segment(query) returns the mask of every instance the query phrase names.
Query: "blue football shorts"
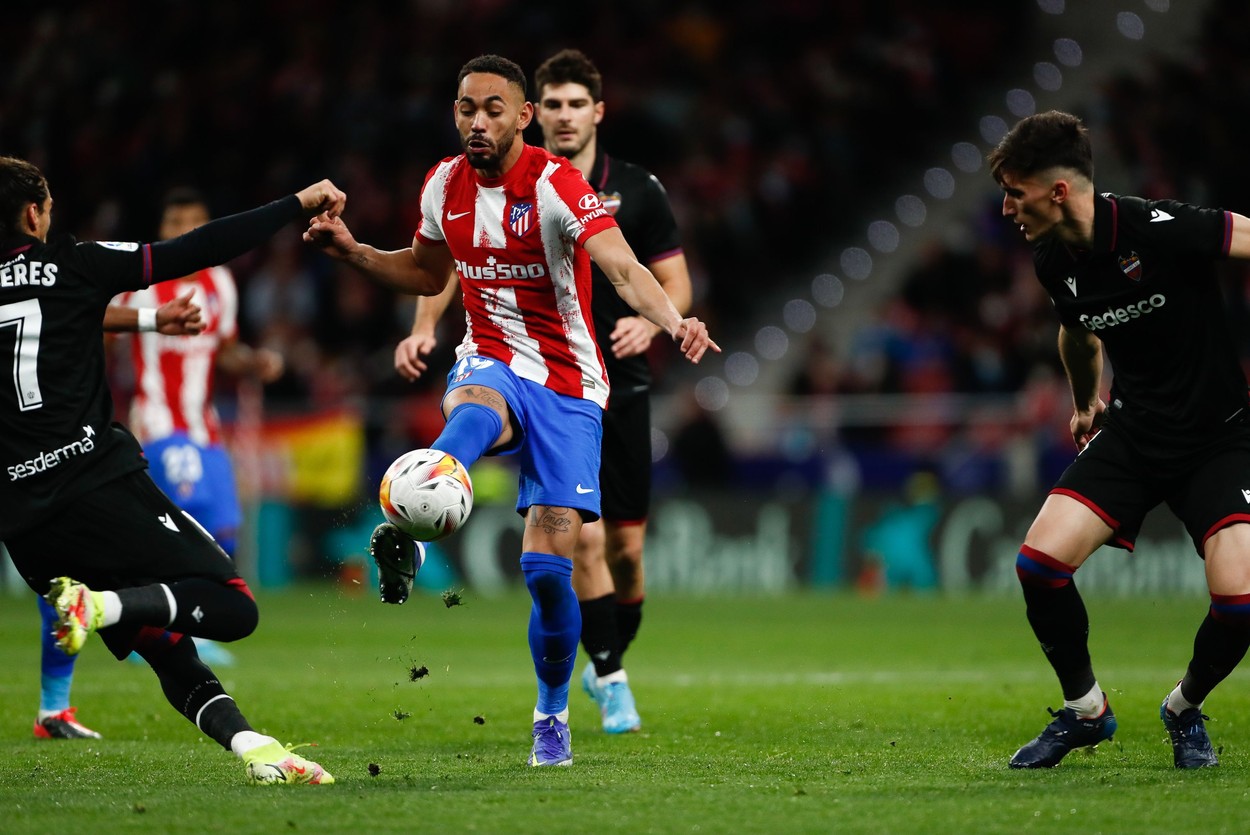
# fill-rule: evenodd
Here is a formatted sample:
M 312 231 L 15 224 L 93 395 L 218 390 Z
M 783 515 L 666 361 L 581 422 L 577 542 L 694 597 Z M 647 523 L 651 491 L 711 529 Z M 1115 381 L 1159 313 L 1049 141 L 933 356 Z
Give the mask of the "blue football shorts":
M 234 531 L 240 526 L 242 518 L 232 466 L 227 452 L 221 445 L 213 444 L 205 446 L 194 443 L 185 432 L 177 432 L 171 435 L 144 445 L 145 455 L 148 459 L 152 479 L 163 492 L 214 536 Z
M 520 472 L 516 510 L 523 515 L 532 504 L 574 508 L 579 511 L 584 521 L 594 521 L 600 514 L 599 474 L 602 432 L 602 409 L 592 401 L 559 394 L 537 383 L 519 377 L 504 363 L 487 358 L 474 356 L 459 360 L 448 374 L 447 392 L 468 385 L 482 386 L 498 392 L 508 404 L 517 438 L 496 454 L 516 455 Z

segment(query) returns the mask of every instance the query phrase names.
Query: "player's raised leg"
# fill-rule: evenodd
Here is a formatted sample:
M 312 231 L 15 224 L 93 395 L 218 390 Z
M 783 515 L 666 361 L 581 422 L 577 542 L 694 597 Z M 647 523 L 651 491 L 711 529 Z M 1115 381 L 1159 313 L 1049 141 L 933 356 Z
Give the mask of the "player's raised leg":
M 513 435 L 507 403 L 499 392 L 484 385 L 461 385 L 449 389 L 442 403 L 446 421 L 443 429 L 430 448 L 451 455 L 467 473 L 469 467 L 493 447 L 511 440 Z M 377 526 L 371 536 L 370 553 L 379 569 L 382 602 L 401 604 L 407 599 L 418 565 L 416 559 L 419 555 L 411 544 L 413 538 L 388 521 Z M 454 382 L 455 370 L 449 377 L 449 385 Z
M 69 577 L 58 577 L 53 580 L 46 598 L 56 611 L 57 619 L 54 629 L 57 646 L 70 656 L 79 653 L 90 635 L 111 626 L 154 627 L 226 641 L 242 639 L 254 631 L 258 618 L 255 602 L 245 583 L 237 578 L 225 581 L 194 577 L 136 587 L 97 591 Z

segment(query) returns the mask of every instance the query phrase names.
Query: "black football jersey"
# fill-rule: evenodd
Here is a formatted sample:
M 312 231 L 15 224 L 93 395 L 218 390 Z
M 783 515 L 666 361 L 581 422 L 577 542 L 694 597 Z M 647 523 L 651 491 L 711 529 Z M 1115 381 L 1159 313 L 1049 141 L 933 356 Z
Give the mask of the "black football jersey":
M 48 520 L 75 497 L 97 489 L 124 474 L 146 467 L 138 441 L 113 418 L 112 397 L 106 382 L 103 331 L 103 315 L 113 296 L 227 261 L 256 246 L 303 212 L 297 197 L 292 195 L 261 207 L 213 221 L 179 237 L 153 244 L 77 242 L 67 236 L 48 244 L 27 236 L 0 242 L 0 359 L 13 373 L 0 376 L 0 540 Z
M 648 264 L 680 253 L 682 249 L 675 219 L 665 191 L 657 178 L 642 167 L 610 157 L 599 151 L 589 181 L 608 211 L 615 219 L 628 243 L 641 263 Z M 597 341 L 604 359 L 613 398 L 647 391 L 652 381 L 646 354 L 617 360 L 612 354 L 610 336 L 619 318 L 639 315 L 619 295 L 601 269 L 595 264 L 592 270 L 592 313 Z
M 1067 330 L 1087 329 L 1103 342 L 1113 375 L 1109 418 L 1143 440 L 1173 445 L 1200 437 L 1199 433 L 1246 416 L 1247 384 L 1229 328 L 1215 273 L 1214 260 L 1228 256 L 1233 218 L 1229 213 L 1168 200 L 1150 201 L 1135 197 L 1104 194 L 1095 197 L 1094 243 L 1091 252 L 1076 251 L 1051 236 L 1038 242 L 1034 251 L 1035 269 Z
M 91 491 L 123 474 L 145 466 L 138 444 L 127 431 L 113 422 L 112 400 L 105 378 L 102 320 L 105 308 L 117 293 L 147 286 L 150 248 L 136 244 L 79 243 L 68 237 L 47 245 L 33 237 L 8 241 L 0 251 L 0 356 L 13 370 L 0 385 L 0 532 L 0 539 L 47 518 L 59 503 Z

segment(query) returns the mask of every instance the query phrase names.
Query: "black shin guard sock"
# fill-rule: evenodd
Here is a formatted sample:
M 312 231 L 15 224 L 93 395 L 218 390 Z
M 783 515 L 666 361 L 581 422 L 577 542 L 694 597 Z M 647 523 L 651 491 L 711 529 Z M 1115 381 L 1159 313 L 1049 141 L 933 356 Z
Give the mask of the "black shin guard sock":
M 237 732 L 253 730 L 210 668 L 201 661 L 191 638 L 184 637 L 171 647 L 153 653 L 151 658 L 145 657 L 151 665 L 170 704 L 203 732 L 228 750 L 232 739 Z
M 169 583 L 119 589 L 115 591 L 121 604 L 120 623 L 156 626 L 189 635 L 224 641 L 238 640 L 252 633 L 258 623 L 258 611 L 254 600 L 241 589 L 220 581 L 201 578 L 188 578 Z M 176 611 L 171 622 L 169 595 L 174 598 Z
M 1051 588 L 1022 584 L 1029 622 L 1047 658 L 1058 677 L 1065 700 L 1074 700 L 1086 695 L 1096 682 L 1088 649 L 1089 620 L 1083 601 L 1073 581 L 1058 588 Z
M 623 655 L 637 636 L 642 618 L 642 612 L 643 598 L 634 601 L 624 602 L 617 601 L 616 606 L 616 619 L 618 631 L 618 642 L 620 653 Z
M 162 627 L 168 624 L 170 617 L 169 599 L 162 584 L 152 584 L 144 586 L 118 589 L 116 593 L 121 604 L 121 611 L 119 623 L 127 624 L 131 623 Z
M 621 652 L 617 645 L 617 632 L 616 609 L 612 595 L 607 595 L 602 597 L 579 602 L 582 619 L 581 637 L 583 646 L 593 662 L 597 676 L 605 676 L 621 669 Z
M 168 625 L 169 630 L 214 640 L 231 641 L 245 637 L 254 631 L 258 622 L 258 608 L 251 596 L 239 588 L 219 581 L 200 578 L 187 578 L 168 584 L 177 608 L 173 621 Z
M 1201 704 L 1215 687 L 1235 669 L 1250 648 L 1250 625 L 1217 620 L 1209 612 L 1195 636 L 1193 656 L 1181 684 L 1181 695 L 1192 704 Z

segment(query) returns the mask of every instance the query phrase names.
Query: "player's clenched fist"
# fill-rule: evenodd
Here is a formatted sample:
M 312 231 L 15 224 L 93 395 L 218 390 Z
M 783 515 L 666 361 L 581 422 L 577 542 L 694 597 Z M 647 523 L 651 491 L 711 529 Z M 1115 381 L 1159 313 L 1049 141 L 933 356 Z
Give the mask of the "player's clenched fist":
M 323 180 L 296 193 L 303 207 L 307 211 L 315 214 L 324 213 L 332 217 L 336 217 L 344 210 L 347 196 L 328 179 Z

